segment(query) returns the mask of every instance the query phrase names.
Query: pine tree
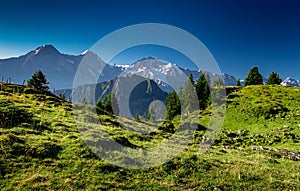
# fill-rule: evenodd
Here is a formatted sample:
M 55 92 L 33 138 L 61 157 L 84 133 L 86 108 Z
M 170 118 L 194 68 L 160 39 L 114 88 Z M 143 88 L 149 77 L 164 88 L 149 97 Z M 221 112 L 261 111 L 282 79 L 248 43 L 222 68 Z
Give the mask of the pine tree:
M 273 71 L 269 76 L 268 81 L 267 79 L 267 84 L 270 84 L 268 85 L 273 84 L 278 84 L 279 85 L 282 81 L 282 80 L 279 75 L 278 73 Z
M 194 111 L 199 109 L 199 107 L 197 95 L 195 89 L 195 83 L 193 79 L 193 75 L 191 73 L 189 77 L 183 87 L 183 88 L 181 87 L 178 94 L 179 96 L 179 98 L 182 104 L 181 103 L 182 108 L 181 109 L 182 113 L 183 113 L 188 115 Z
M 211 89 L 211 93 L 210 98 L 211 102 L 213 102 L 215 104 L 220 104 L 224 103 L 224 96 L 226 91 L 225 88 L 224 83 L 222 77 L 218 77 L 218 78 L 214 80 L 213 85 Z
M 135 119 L 137 122 L 141 122 L 140 118 L 138 113 L 136 113 Z
M 111 93 L 101 99 L 98 100 L 96 105 L 96 109 L 97 113 L 101 115 L 102 114 L 115 115 L 119 115 L 119 109 L 116 97 L 115 98 L 115 94 Z
M 259 72 L 259 71 L 257 66 L 253 67 L 252 67 L 249 72 L 247 78 L 245 80 L 245 86 L 252 85 L 259 85 L 263 84 L 263 79 L 260 73 Z
M 111 97 L 111 94 L 108 95 L 103 98 L 99 100 L 98 101 L 96 105 L 96 109 L 98 114 L 108 114 L 112 113 Z
M 86 105 L 87 101 L 86 103 L 86 98 L 83 98 L 81 102 L 81 104 Z
M 66 98 L 64 94 L 62 93 L 60 93 L 59 96 L 60 97 L 63 99 L 65 99 Z
M 167 111 L 166 118 L 167 120 L 171 120 L 176 116 L 181 114 L 181 106 L 180 101 L 178 97 L 178 96 L 175 91 L 171 91 L 173 92 L 170 92 L 166 98 L 166 113 Z
M 199 105 L 200 109 L 204 109 L 208 107 L 208 106 L 211 102 L 210 95 L 210 87 L 208 82 L 211 82 L 207 74 L 208 80 L 205 75 L 206 74 L 201 74 L 201 75 L 197 81 L 195 85 L 196 86 L 196 90 L 199 102 Z
M 108 94 L 105 98 L 103 102 L 104 107 L 106 112 L 112 113 L 113 112 L 112 109 L 112 103 L 111 94 Z
M 192 73 L 189 75 L 189 80 L 192 85 L 194 85 L 195 84 L 194 79 Z
M 36 89 L 44 91 L 48 91 L 49 89 L 49 85 L 48 87 L 49 81 L 48 83 L 46 77 L 41 70 L 38 70 L 38 71 L 34 73 L 32 77 L 27 81 L 27 85 L 30 87 L 36 88 Z
M 148 121 L 152 121 L 152 117 L 149 111 L 150 111 L 150 108 L 148 112 L 147 110 L 146 113 L 144 115 L 145 120 Z
M 240 78 L 238 78 L 236 86 L 241 86 Z

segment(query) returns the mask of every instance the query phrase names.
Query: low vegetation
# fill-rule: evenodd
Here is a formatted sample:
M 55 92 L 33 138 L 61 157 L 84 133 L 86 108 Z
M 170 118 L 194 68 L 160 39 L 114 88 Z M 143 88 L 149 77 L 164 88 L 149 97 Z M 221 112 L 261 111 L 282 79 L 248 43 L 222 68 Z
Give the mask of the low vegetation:
M 94 154 L 83 139 L 82 132 L 91 131 L 88 141 L 96 143 L 98 138 L 92 128 L 100 120 L 111 139 L 130 148 L 153 148 L 167 141 L 179 124 L 179 117 L 173 117 L 172 121 L 155 123 L 143 120 L 138 121 L 110 115 L 85 113 L 90 117 L 85 127 L 78 127 L 73 117 L 80 117 L 80 113 L 74 113 L 73 107 L 81 107 L 86 110 L 93 110 L 92 106 L 81 104 L 75 106 L 54 95 L 23 86 L 1 83 L 0 97 L 0 190 L 108 190 L 112 189 L 129 190 L 300 190 L 300 148 L 299 144 L 300 138 L 300 89 L 275 85 L 266 85 L 228 88 L 227 106 L 224 123 L 221 131 L 210 150 L 203 154 L 199 154 L 199 146 L 213 110 L 209 107 L 205 110 L 194 112 L 191 117 L 197 116 L 194 121 L 198 124 L 198 130 L 194 133 L 192 141 L 183 153 L 166 163 L 151 168 L 135 169 L 127 169 L 113 165 Z M 134 132 L 141 129 L 151 133 L 145 134 Z M 133 129 L 124 129 L 124 125 Z

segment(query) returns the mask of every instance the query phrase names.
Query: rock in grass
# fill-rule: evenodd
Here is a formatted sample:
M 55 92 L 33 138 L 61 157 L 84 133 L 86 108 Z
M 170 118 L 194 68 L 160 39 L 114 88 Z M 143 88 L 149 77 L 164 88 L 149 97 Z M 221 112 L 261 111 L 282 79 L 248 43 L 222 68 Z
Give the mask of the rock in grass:
M 263 150 L 263 147 L 261 146 L 252 146 L 252 150 Z

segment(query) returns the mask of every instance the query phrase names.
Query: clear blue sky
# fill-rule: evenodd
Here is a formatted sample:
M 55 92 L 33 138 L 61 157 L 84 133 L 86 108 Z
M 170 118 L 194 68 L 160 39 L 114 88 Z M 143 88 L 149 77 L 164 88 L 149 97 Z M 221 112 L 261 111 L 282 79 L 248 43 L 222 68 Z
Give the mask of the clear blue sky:
M 248 72 L 251 66 L 257 65 L 263 75 L 267 77 L 270 72 L 274 70 L 280 73 L 283 78 L 290 76 L 300 80 L 300 0 L 215 0 L 197 1 L 181 0 L 150 0 L 146 1 L 142 0 L 130 1 L 121 0 L 97 1 L 41 1 L 25 0 L 27 1 L 5 0 L 0 3 L 0 58 L 21 55 L 43 44 L 53 44 L 60 52 L 71 54 L 79 54 L 90 47 L 105 35 L 122 27 L 134 24 L 152 22 L 169 24 L 183 29 L 194 35 L 206 45 L 215 57 L 222 71 L 243 78 Z M 148 50 L 144 52 L 163 59 L 168 58 L 161 55 L 154 55 Z M 128 58 L 125 62 L 133 60 Z M 143 56 L 142 52 L 137 57 Z

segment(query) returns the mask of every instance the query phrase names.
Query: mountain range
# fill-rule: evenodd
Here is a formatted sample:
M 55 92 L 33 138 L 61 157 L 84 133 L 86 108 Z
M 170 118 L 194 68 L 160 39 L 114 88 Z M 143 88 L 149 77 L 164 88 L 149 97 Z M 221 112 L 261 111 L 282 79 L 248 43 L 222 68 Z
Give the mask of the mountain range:
M 13 83 L 21 84 L 31 77 L 34 72 L 41 69 L 50 83 L 51 92 L 54 89 L 72 89 L 74 78 L 79 65 L 85 56 L 89 58 L 88 62 L 96 65 L 103 66 L 101 74 L 93 68 L 88 68 L 90 75 L 82 77 L 84 78 L 93 77 L 99 83 L 110 81 L 125 75 L 139 75 L 151 79 L 164 91 L 168 92 L 175 88 L 176 90 L 176 84 L 169 84 L 175 79 L 180 79 L 184 76 L 187 76 L 193 74 L 194 79 L 197 80 L 203 71 L 199 70 L 197 71 L 186 68 L 182 68 L 174 64 L 151 57 L 144 58 L 128 65 L 120 65 L 116 64 L 112 65 L 104 63 L 104 61 L 95 54 L 89 51 L 86 51 L 79 55 L 70 55 L 61 53 L 52 45 L 43 45 L 24 55 L 17 57 L 5 59 L 0 59 L 0 76 L 2 81 L 7 81 Z M 220 75 L 209 73 L 212 83 L 217 77 L 222 77 L 226 86 L 236 85 L 237 80 L 234 76 L 227 74 Z M 291 78 L 288 78 L 283 81 L 282 85 L 295 86 L 300 86 L 300 82 Z
M 38 70 L 42 70 L 50 83 L 49 85 L 51 89 L 68 89 L 72 88 L 75 74 L 82 59 L 88 54 L 89 60 L 91 60 L 97 64 L 105 65 L 101 74 L 97 82 L 103 82 L 112 80 L 126 73 L 140 75 L 147 77 L 155 81 L 160 87 L 166 91 L 170 91 L 170 88 L 166 82 L 169 78 L 173 78 L 183 74 L 188 75 L 192 73 L 196 81 L 202 72 L 203 71 L 196 71 L 185 68 L 178 67 L 177 65 L 166 62 L 153 57 L 144 58 L 135 62 L 135 63 L 128 65 L 117 65 L 119 64 L 112 65 L 106 64 L 95 54 L 89 51 L 86 51 L 79 55 L 71 55 L 60 53 L 53 45 L 43 45 L 32 51 L 31 51 L 24 55 L 17 57 L 5 59 L 0 59 L 0 74 L 2 81 L 7 81 L 14 83 L 21 84 L 32 76 L 33 73 Z M 236 85 L 236 77 L 224 73 L 222 76 L 226 85 Z M 218 77 L 218 75 L 210 74 L 212 80 Z

